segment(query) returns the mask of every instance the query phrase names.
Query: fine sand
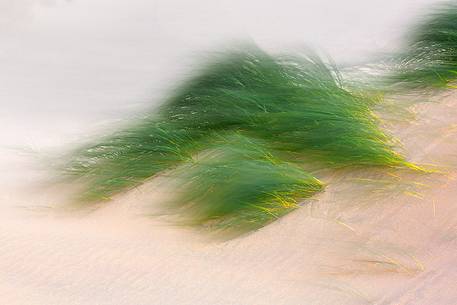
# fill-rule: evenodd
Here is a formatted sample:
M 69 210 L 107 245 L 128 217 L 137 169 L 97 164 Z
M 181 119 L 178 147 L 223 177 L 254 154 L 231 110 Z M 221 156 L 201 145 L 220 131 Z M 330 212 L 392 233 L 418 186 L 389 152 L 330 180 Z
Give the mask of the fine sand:
M 166 81 L 178 78 L 194 51 L 208 48 L 207 39 L 239 37 L 239 33 L 227 30 L 236 24 L 239 32 L 247 31 L 262 47 L 280 44 L 283 39 L 292 44 L 305 37 L 315 37 L 316 43 L 337 42 L 324 47 L 337 57 L 357 58 L 368 50 L 390 46 L 392 33 L 399 34 L 391 24 L 401 25 L 400 20 L 411 20 L 421 5 L 432 1 L 349 1 L 333 12 L 334 1 L 308 1 L 307 10 L 301 10 L 303 3 L 299 1 L 268 7 L 266 12 L 257 11 L 261 1 L 245 6 L 245 1 L 191 1 L 182 8 L 179 1 L 118 1 L 49 1 L 15 0 L 15 5 L 5 6 L 0 13 L 1 30 L 0 75 L 1 118 L 0 141 L 0 304 L 15 305 L 261 305 L 266 304 L 283 305 L 453 305 L 457 303 L 457 94 L 440 95 L 413 108 L 416 117 L 396 122 L 392 119 L 386 127 L 402 140 L 408 160 L 436 168 L 440 173 L 413 175 L 391 171 L 382 175 L 371 171 L 337 173 L 326 180 L 329 184 L 324 192 L 295 211 L 263 229 L 229 240 L 216 239 L 202 231 L 172 225 L 166 217 L 152 216 L 167 194 L 155 181 L 122 195 L 90 212 L 71 209 L 66 186 L 54 183 L 52 169 L 63 147 L 69 148 L 95 133 L 109 131 L 115 121 L 140 110 L 152 100 L 157 100 L 171 85 Z M 277 17 L 289 21 L 276 26 Z M 319 27 L 309 27 L 327 16 Z M 2 19 L 3 10 L 12 15 Z
M 392 128 L 403 141 L 410 160 L 439 167 L 442 173 L 404 177 L 397 183 L 376 181 L 370 182 L 364 178 L 380 178 L 371 172 L 344 173 L 333 179 L 325 192 L 293 213 L 258 231 L 230 240 L 212 239 L 207 233 L 173 225 L 162 217 L 147 216 L 154 205 L 159 205 L 164 195 L 154 181 L 88 213 L 66 209 L 70 206 L 60 186 L 53 185 L 48 178 L 49 155 L 37 148 L 58 133 L 46 119 L 34 121 L 35 131 L 41 130 L 49 136 L 21 137 L 21 130 L 15 130 L 16 141 L 26 140 L 34 145 L 29 151 L 11 146 L 2 149 L 1 171 L 2 175 L 0 229 L 0 295 L 3 303 L 11 305 L 22 304 L 83 304 L 88 305 L 117 304 L 256 304 L 381 304 L 448 305 L 455 304 L 457 275 L 457 206 L 454 201 L 457 196 L 457 95 L 449 95 L 415 107 L 416 119 L 410 123 L 392 124 Z M 417 187 L 405 189 L 397 186 L 410 181 L 418 183 Z M 14 123 L 4 134 L 14 132 Z

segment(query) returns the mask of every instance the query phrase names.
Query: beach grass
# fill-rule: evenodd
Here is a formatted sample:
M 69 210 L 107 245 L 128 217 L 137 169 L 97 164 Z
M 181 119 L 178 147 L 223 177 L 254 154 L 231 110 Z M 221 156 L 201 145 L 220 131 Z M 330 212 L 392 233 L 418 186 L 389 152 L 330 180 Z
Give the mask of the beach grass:
M 396 59 L 396 66 L 392 75 L 389 76 L 389 82 L 397 87 L 409 89 L 440 89 L 454 87 L 453 83 L 457 77 L 457 5 L 453 2 L 446 2 L 435 7 L 414 26 L 410 32 L 405 50 L 398 55 Z
M 244 230 L 258 228 L 275 220 L 299 207 L 300 202 L 311 197 L 324 188 L 323 183 L 295 164 L 285 162 L 275 157 L 271 153 L 261 141 L 249 138 L 238 133 L 220 136 L 213 147 L 203 152 L 196 160 L 179 168 L 175 174 L 176 191 L 178 195 L 173 199 L 172 210 L 177 211 L 192 222 L 199 224 L 209 224 L 212 228 L 225 229 L 230 229 L 234 228 Z
M 330 168 L 365 167 L 373 166 L 418 168 L 395 151 L 396 145 L 395 139 L 380 128 L 381 122 L 372 109 L 382 106 L 382 98 L 346 87 L 337 67 L 310 51 L 292 55 L 272 55 L 251 44 L 213 57 L 172 93 L 169 98 L 157 109 L 109 136 L 74 152 L 64 169 L 69 176 L 84 181 L 85 187 L 80 195 L 80 200 L 90 202 L 108 200 L 114 195 L 140 185 L 162 172 L 172 170 L 183 164 L 192 164 L 184 175 L 185 195 L 181 197 L 182 206 L 189 207 L 201 222 L 220 217 L 219 223 L 235 224 L 239 220 L 244 219 L 243 223 L 265 223 L 284 214 L 298 203 L 300 199 L 307 198 L 322 189 L 322 184 L 311 174 L 301 169 L 314 164 Z M 195 161 L 200 154 L 211 148 L 215 153 L 211 158 Z M 237 134 L 229 140 L 221 141 L 221 134 Z M 266 156 L 276 156 L 272 160 Z

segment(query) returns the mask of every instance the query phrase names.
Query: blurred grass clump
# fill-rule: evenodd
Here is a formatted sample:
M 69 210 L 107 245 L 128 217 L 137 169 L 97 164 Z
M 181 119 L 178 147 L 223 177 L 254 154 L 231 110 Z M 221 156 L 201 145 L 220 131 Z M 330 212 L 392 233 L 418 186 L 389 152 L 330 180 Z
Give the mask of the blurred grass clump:
M 190 218 L 191 222 L 210 224 L 214 225 L 218 228 L 236 227 L 240 229 L 252 229 L 260 227 L 280 217 L 297 208 L 300 201 L 309 198 L 323 189 L 322 183 L 317 179 L 296 165 L 281 160 L 273 156 L 260 141 L 251 139 L 239 134 L 219 137 L 214 146 L 204 152 L 195 160 L 178 169 L 175 174 L 177 178 L 176 190 L 180 193 L 173 201 L 173 207 Z
M 372 166 L 417 168 L 394 150 L 395 140 L 380 128 L 380 120 L 372 110 L 383 105 L 380 97 L 348 89 L 336 67 L 309 51 L 296 55 L 271 55 L 251 45 L 214 57 L 174 92 L 158 109 L 110 136 L 75 152 L 65 170 L 71 177 L 83 180 L 86 186 L 81 195 L 81 200 L 88 201 L 106 200 L 117 193 L 139 185 L 163 171 L 175 168 L 180 164 L 192 164 L 182 176 L 187 189 L 180 199 L 181 205 L 201 223 L 218 217 L 221 223 L 234 225 L 238 222 L 262 224 L 282 215 L 295 206 L 298 200 L 309 197 L 323 187 L 315 177 L 296 166 L 315 164 L 332 168 Z M 212 146 L 211 157 L 203 159 L 196 158 L 200 152 L 207 151 Z M 221 133 L 238 135 L 221 142 Z
M 442 88 L 453 87 L 452 83 L 457 79 L 457 4 L 454 2 L 446 2 L 434 8 L 432 13 L 427 14 L 411 31 L 406 50 L 396 57 L 397 65 L 389 78 L 389 82 L 393 85 L 409 89 Z

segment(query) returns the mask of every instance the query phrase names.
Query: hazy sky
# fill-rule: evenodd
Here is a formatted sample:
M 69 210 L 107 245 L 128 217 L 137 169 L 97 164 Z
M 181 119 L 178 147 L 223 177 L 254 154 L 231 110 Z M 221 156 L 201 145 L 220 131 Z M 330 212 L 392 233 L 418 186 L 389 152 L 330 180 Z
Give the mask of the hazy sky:
M 285 49 L 306 44 L 318 47 L 329 54 L 338 62 L 364 60 L 372 54 L 394 48 L 410 24 L 433 0 L 348 0 L 344 1 L 326 0 L 287 0 L 277 1 L 255 0 L 156 0 L 0 0 L 0 102 L 4 112 L 26 115 L 57 112 L 71 114 L 76 113 L 123 112 L 145 103 L 155 103 L 162 93 L 172 86 L 201 54 L 235 40 L 251 39 L 263 47 L 271 49 Z

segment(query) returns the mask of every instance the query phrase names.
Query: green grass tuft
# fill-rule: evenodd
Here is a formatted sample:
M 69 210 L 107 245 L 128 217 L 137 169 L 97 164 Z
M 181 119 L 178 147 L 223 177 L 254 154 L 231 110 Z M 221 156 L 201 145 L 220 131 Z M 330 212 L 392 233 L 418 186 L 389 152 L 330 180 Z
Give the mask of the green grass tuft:
M 222 228 L 252 229 L 260 227 L 276 219 L 297 208 L 300 201 L 309 198 L 323 189 L 322 183 L 317 179 L 296 165 L 282 161 L 272 156 L 263 143 L 238 134 L 229 136 L 225 136 L 218 140 L 214 147 L 205 152 L 195 161 L 179 169 L 177 174 L 178 190 L 179 194 L 174 201 L 174 208 L 179 207 L 178 211 L 190 217 L 192 222 L 200 223 L 210 223 L 213 227 Z
M 414 167 L 395 151 L 392 138 L 378 127 L 380 123 L 373 110 L 380 100 L 346 88 L 338 71 L 311 52 L 298 56 L 272 56 L 254 46 L 247 46 L 241 51 L 235 51 L 216 58 L 174 92 L 168 100 L 154 113 L 92 146 L 86 147 L 76 152 L 66 169 L 68 173 L 86 182 L 86 187 L 81 196 L 81 200 L 92 201 L 108 199 L 114 194 L 139 185 L 162 171 L 171 169 L 183 163 L 189 163 L 200 152 L 212 147 L 216 154 L 187 168 L 188 172 L 183 175 L 188 191 L 182 199 L 182 206 L 191 207 L 201 222 L 220 217 L 220 222 L 234 224 L 238 221 L 262 224 L 285 213 L 300 198 L 307 198 L 323 187 L 317 179 L 288 162 L 320 163 L 330 167 L 375 166 Z M 220 140 L 220 133 L 238 134 L 238 140 L 231 144 Z M 285 160 L 270 159 L 271 154 Z
M 457 3 L 445 3 L 435 8 L 434 12 L 425 17 L 422 21 L 413 28 L 406 51 L 397 58 L 398 66 L 393 75 L 389 78 L 389 82 L 394 83 L 398 86 L 415 89 L 434 88 L 442 88 L 453 87 L 451 83 L 457 79 Z
M 108 200 L 118 192 L 138 186 L 151 177 L 164 170 L 168 169 L 176 164 L 191 159 L 191 154 L 198 146 L 195 141 L 200 139 L 202 134 L 195 130 L 190 130 L 178 125 L 157 121 L 153 117 L 145 120 L 102 140 L 96 145 L 85 147 L 75 152 L 70 163 L 65 167 L 65 175 L 75 178 L 82 178 L 86 186 L 78 198 L 83 201 L 93 201 Z

